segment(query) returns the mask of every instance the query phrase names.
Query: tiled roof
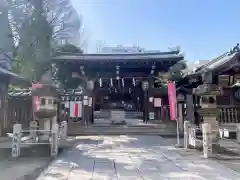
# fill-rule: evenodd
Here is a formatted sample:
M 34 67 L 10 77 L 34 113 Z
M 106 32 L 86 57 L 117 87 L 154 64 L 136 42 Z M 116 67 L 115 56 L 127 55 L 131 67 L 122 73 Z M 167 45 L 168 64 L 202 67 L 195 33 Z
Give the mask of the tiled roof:
M 31 96 L 32 94 L 32 89 L 30 88 L 28 89 L 18 89 L 12 90 L 8 92 L 8 95 L 12 97 L 27 96 Z M 83 94 L 82 93 L 82 90 L 72 89 L 68 89 L 70 90 L 58 90 L 60 91 L 60 95 L 63 96 L 79 95 Z
M 186 72 L 186 76 L 190 75 L 191 76 L 197 75 L 202 73 L 203 71 L 207 70 L 212 71 L 217 70 L 217 69 L 222 67 L 230 63 L 230 61 L 234 59 L 234 57 L 239 56 L 240 54 L 240 52 L 236 52 L 232 53 L 226 52 L 228 53 L 225 53 L 209 62 L 199 67 L 195 70 L 191 72 Z
M 88 61 L 95 61 L 102 60 L 106 61 L 121 60 L 150 60 L 152 59 L 162 61 L 162 60 L 171 59 L 181 60 L 185 57 L 181 54 L 179 54 L 179 51 L 172 51 L 168 52 L 157 52 L 129 53 L 122 53 L 116 54 L 112 53 L 106 54 L 101 53 L 91 54 L 75 54 L 69 55 L 69 53 L 64 55 L 64 54 L 53 58 L 53 60 L 69 60 Z

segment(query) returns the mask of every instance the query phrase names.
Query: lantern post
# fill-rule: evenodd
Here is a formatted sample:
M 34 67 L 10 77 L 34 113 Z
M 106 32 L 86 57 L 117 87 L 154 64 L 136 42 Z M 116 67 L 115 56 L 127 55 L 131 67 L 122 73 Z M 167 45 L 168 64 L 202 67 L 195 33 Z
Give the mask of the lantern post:
M 143 81 L 142 84 L 142 89 L 144 93 L 144 122 L 147 123 L 148 119 L 148 91 L 149 85 L 148 81 Z

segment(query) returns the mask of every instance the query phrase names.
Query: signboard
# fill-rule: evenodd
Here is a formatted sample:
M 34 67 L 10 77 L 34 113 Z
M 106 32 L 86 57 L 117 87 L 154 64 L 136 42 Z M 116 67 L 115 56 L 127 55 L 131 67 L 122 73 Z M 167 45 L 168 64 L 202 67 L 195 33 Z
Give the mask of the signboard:
M 175 120 L 177 119 L 177 115 L 176 108 L 177 110 L 176 104 L 177 106 L 176 95 L 176 90 L 175 83 L 170 81 L 168 83 L 168 96 L 169 102 L 170 112 L 170 116 L 171 120 Z
M 162 105 L 162 103 L 161 98 L 154 98 L 154 107 L 161 107 Z
M 155 115 L 154 112 L 149 112 L 149 118 L 150 120 L 154 120 L 155 119 Z

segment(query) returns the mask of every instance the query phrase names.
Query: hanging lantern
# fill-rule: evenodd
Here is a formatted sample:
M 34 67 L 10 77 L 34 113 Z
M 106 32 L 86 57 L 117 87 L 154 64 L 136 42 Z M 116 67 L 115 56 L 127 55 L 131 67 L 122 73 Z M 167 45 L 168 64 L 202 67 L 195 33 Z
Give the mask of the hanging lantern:
M 99 81 L 99 86 L 102 87 L 102 78 L 100 78 Z
M 131 94 L 132 90 L 130 87 L 128 90 L 129 94 Z
M 122 80 L 122 87 L 124 87 L 124 78 L 120 79 Z
M 136 81 L 134 77 L 132 80 L 132 84 L 135 88 L 136 84 Z
M 113 79 L 111 77 L 110 81 L 110 85 L 112 88 L 113 84 Z
M 82 75 L 85 76 L 84 67 L 85 66 L 80 66 L 80 70 Z
M 120 67 L 118 64 L 116 67 L 116 79 L 119 80 L 120 79 L 119 75 L 119 71 Z
M 94 89 L 94 82 L 95 81 L 91 80 L 87 82 L 87 89 L 91 91 L 95 90 Z

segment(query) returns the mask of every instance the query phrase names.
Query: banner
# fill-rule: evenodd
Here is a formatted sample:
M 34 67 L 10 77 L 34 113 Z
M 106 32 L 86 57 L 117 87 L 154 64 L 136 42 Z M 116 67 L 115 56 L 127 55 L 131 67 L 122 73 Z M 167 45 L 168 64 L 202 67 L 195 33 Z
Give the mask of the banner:
M 39 97 L 37 96 L 33 96 L 32 101 L 33 99 L 32 103 L 33 111 L 34 112 L 38 111 L 40 107 L 39 106 Z M 32 89 L 34 89 L 41 88 L 43 85 L 39 83 L 33 84 L 32 82 Z
M 82 101 L 71 101 L 70 104 L 70 117 L 82 117 Z
M 177 114 L 176 109 L 177 109 L 176 105 L 177 107 L 176 94 L 176 90 L 175 83 L 170 81 L 168 83 L 168 97 L 169 101 L 170 115 L 171 120 L 177 120 Z

